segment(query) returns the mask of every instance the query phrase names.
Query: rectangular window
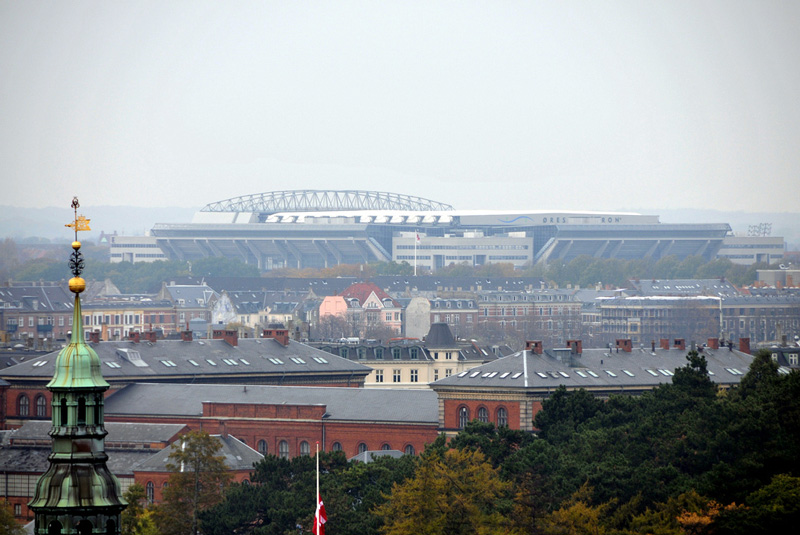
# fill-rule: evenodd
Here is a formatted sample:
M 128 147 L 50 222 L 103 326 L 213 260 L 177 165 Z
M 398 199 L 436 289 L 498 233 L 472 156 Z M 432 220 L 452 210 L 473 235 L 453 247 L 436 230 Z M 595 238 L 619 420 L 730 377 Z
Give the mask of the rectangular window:
M 383 360 L 383 348 L 377 347 L 379 348 L 375 348 L 375 358 L 378 360 Z
M 388 312 L 385 315 L 385 321 L 387 321 L 387 322 L 392 320 L 392 314 Z
M 410 348 L 409 351 L 410 359 L 413 360 L 418 360 L 418 348 Z
M 62 327 L 65 325 L 65 320 L 64 316 L 60 316 L 59 319 L 58 324 L 61 328 Z
M 29 327 L 33 327 L 34 325 L 34 318 L 32 315 L 29 319 L 28 325 Z
M 434 369 L 434 381 L 437 381 L 439 378 L 439 371 L 438 369 Z
M 394 369 L 393 372 L 393 382 L 398 384 L 401 380 L 401 370 L 399 369 Z
M 383 370 L 376 370 L 376 383 L 383 383 L 384 381 L 384 379 Z
M 452 369 L 446 369 L 445 372 L 445 377 L 450 377 L 452 374 Z
M 399 348 L 392 348 L 392 356 L 394 360 L 400 360 L 401 358 L 401 349 Z
M 448 352 L 446 354 L 446 360 L 451 360 L 452 358 L 452 353 Z
M 414 383 L 418 382 L 418 370 L 413 368 L 410 372 L 410 382 Z

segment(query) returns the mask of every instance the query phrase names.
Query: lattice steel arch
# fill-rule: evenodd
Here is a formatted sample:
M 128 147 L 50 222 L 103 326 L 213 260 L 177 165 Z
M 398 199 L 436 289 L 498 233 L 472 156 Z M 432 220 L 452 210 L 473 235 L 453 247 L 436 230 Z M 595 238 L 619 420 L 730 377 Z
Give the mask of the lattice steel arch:
M 204 212 L 257 212 L 261 214 L 268 214 L 280 212 L 329 211 L 350 210 L 390 210 L 413 211 L 450 211 L 454 208 L 450 205 L 418 197 L 392 193 L 357 190 L 285 190 L 237 197 L 208 204 L 200 210 Z

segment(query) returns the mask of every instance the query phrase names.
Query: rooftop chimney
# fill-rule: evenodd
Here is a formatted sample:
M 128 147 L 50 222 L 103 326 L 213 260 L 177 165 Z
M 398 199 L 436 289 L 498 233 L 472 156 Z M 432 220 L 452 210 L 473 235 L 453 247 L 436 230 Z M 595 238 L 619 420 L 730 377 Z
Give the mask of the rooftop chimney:
M 660 341 L 660 348 L 663 349 L 668 350 L 670 349 L 669 340 L 670 339 L 661 338 Z
M 193 333 L 191 330 L 187 329 L 188 330 L 181 331 L 181 340 L 187 342 L 192 342 L 193 340 Z
M 526 341 L 525 348 L 526 351 L 530 351 L 536 354 L 543 354 L 543 342 L 540 340 L 533 340 L 531 341 Z
M 156 343 L 157 339 L 157 335 L 155 331 L 150 330 L 143 333 L 144 337 L 145 340 L 152 343 Z
M 707 342 L 707 346 L 709 349 L 718 350 L 720 345 L 719 342 L 719 338 L 708 338 Z
M 628 352 L 628 353 L 632 352 L 632 339 L 616 339 L 616 347 L 619 351 L 620 349 L 624 352 Z
M 89 333 L 89 342 L 92 343 L 99 343 L 100 341 L 100 331 L 98 330 L 94 330 Z
M 580 340 L 567 340 L 567 347 L 572 348 L 572 352 L 578 354 L 582 354 L 582 341 Z
M 739 341 L 739 351 L 749 354 L 751 353 L 750 346 L 750 338 L 748 337 L 746 338 L 740 338 Z
M 234 348 L 238 345 L 238 334 L 237 330 L 223 329 L 214 329 L 212 332 L 212 339 L 221 339 L 225 341 Z
M 131 341 L 135 343 L 139 343 L 140 341 L 140 333 L 137 331 L 130 331 L 128 335 L 128 339 Z
M 274 339 L 282 345 L 287 347 L 289 344 L 289 338 L 288 329 L 282 328 L 271 328 L 262 330 L 262 338 L 270 338 Z
M 686 349 L 685 339 L 681 338 L 678 338 L 674 339 L 673 347 L 676 349 L 683 351 Z

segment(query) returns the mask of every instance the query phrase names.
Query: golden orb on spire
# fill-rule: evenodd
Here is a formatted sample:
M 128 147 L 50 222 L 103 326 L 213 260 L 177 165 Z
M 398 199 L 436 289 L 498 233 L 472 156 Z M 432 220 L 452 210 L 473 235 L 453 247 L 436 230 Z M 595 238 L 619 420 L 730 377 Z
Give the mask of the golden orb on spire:
M 72 247 L 74 250 L 78 250 L 81 246 L 81 242 L 76 240 L 72 242 Z
M 71 292 L 76 294 L 80 293 L 84 291 L 86 287 L 86 283 L 84 279 L 80 277 L 74 277 L 69 280 L 68 285 Z

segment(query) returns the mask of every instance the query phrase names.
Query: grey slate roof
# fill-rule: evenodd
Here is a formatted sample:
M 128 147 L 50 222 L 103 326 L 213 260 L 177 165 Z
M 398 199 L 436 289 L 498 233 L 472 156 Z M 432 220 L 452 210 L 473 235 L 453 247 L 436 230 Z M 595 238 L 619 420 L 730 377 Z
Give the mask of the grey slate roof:
M 114 449 L 123 444 L 128 447 L 142 447 L 146 444 L 148 448 L 153 443 L 169 443 L 187 427 L 183 424 L 124 423 L 108 422 L 103 425 L 108 433 L 105 440 L 106 449 Z M 48 434 L 52 427 L 51 421 L 26 421 L 20 428 L 13 431 L 8 438 L 12 446 L 22 443 L 39 442 L 45 441 L 49 445 L 51 440 Z
M 425 339 L 425 346 L 431 349 L 440 349 L 438 348 L 451 349 L 457 347 L 456 342 L 449 327 L 446 323 L 432 323 L 429 331 Z
M 368 367 L 294 341 L 285 346 L 273 339 L 239 338 L 237 347 L 233 347 L 223 340 L 195 340 L 191 342 L 176 340 L 160 340 L 155 343 L 146 342 L 116 341 L 90 344 L 101 359 L 103 376 L 110 382 L 125 380 L 145 380 L 174 377 L 184 377 L 188 380 L 199 380 L 212 376 L 240 377 L 245 380 L 250 376 L 283 376 L 295 374 L 322 376 L 328 374 L 351 374 L 355 377 L 363 377 L 372 370 Z M 51 379 L 54 373 L 54 365 L 58 352 L 53 352 L 0 371 L 4 379 Z
M 635 389 L 649 389 L 661 384 L 670 382 L 675 369 L 686 365 L 687 351 L 656 349 L 654 353 L 647 349 L 635 349 L 630 353 L 611 351 L 607 349 L 585 349 L 579 356 L 572 354 L 570 349 L 547 350 L 541 355 L 519 352 L 432 383 L 430 388 L 447 390 L 486 388 L 506 390 L 521 390 L 552 391 L 562 384 L 568 388 L 583 388 L 611 392 Z M 753 357 L 737 350 L 720 349 L 712 350 L 705 348 L 701 354 L 706 357 L 711 380 L 722 385 L 736 385 L 748 370 Z M 527 360 L 527 383 L 526 387 L 524 358 Z
M 646 279 L 642 280 L 632 280 L 628 283 L 636 290 L 639 295 L 645 296 L 668 295 L 713 295 L 717 296 L 726 295 L 735 295 L 739 293 L 735 286 L 723 279 L 679 279 L 667 280 Z
M 137 415 L 198 417 L 202 415 L 202 402 L 319 405 L 325 405 L 329 420 L 346 421 L 372 421 L 406 423 L 438 423 L 438 406 L 437 395 L 429 390 L 280 386 L 254 385 L 243 386 L 237 385 L 158 384 L 137 383 L 128 385 L 107 398 L 105 404 L 106 415 L 120 418 Z
M 225 463 L 228 468 L 232 470 L 247 470 L 252 468 L 254 463 L 260 462 L 263 456 L 234 437 L 230 436 L 212 435 L 212 437 L 219 441 L 222 447 L 218 454 L 224 457 Z M 162 472 L 167 471 L 166 465 L 170 462 L 168 458 L 173 448 L 165 448 L 152 455 L 134 468 L 138 472 Z

